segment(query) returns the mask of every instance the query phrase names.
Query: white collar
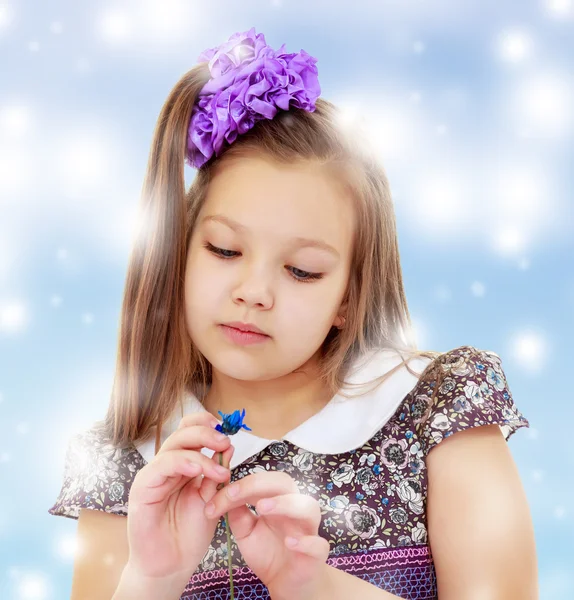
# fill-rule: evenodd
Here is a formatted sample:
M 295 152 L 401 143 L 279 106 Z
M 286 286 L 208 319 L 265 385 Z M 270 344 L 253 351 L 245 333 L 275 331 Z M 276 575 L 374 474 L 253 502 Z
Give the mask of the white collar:
M 300 448 L 314 453 L 327 454 L 343 453 L 361 447 L 388 422 L 405 398 L 414 388 L 419 379 L 403 366 L 385 380 L 382 384 L 360 396 L 348 398 L 337 394 L 317 413 L 283 436 L 282 440 L 288 441 Z M 353 383 L 366 383 L 386 373 L 403 360 L 394 350 L 385 349 L 372 352 L 355 364 L 346 380 Z M 280 440 L 271 440 L 259 437 L 246 430 L 242 429 L 231 438 L 235 449 L 230 463 L 231 470 L 270 445 Z M 206 410 L 195 395 L 189 394 L 184 398 L 183 409 L 178 406 L 162 428 L 160 445 L 176 430 L 183 416 L 189 413 Z M 138 451 L 149 464 L 155 454 L 155 434 L 149 440 L 135 444 Z M 431 360 L 426 357 L 416 357 L 408 361 L 414 371 L 421 373 Z M 214 450 L 202 447 L 202 453 L 209 457 L 213 456 Z M 361 392 L 361 388 L 353 388 L 346 392 L 353 396 Z

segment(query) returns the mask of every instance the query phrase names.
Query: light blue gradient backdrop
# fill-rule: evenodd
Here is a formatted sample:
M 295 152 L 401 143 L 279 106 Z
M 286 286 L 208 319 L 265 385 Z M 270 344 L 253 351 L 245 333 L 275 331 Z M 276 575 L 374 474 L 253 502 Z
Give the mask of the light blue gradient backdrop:
M 389 177 L 395 202 L 406 289 L 419 347 L 444 351 L 467 344 L 499 353 L 517 406 L 531 422 L 531 430 L 520 430 L 509 442 L 524 483 L 536 530 L 543 600 L 574 599 L 573 501 L 574 485 L 572 354 L 574 291 L 572 201 L 574 67 L 574 9 L 570 0 L 462 1 L 453 0 L 228 2 L 157 1 L 39 2 L 0 2 L 0 518 L 0 598 L 12 600 L 69 598 L 76 522 L 47 514 L 61 487 L 65 449 L 70 436 L 104 415 L 113 378 L 121 301 L 134 218 L 156 118 L 170 89 L 204 49 L 223 43 L 232 33 L 255 27 L 276 48 L 285 42 L 290 53 L 304 49 L 317 58 L 322 95 L 364 118 Z M 187 184 L 194 173 L 186 168 Z

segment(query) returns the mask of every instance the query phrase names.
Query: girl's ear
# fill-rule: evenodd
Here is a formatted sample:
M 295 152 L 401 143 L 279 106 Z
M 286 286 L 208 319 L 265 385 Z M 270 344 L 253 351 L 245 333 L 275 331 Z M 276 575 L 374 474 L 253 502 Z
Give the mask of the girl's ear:
M 333 325 L 334 326 L 340 329 L 345 325 L 346 317 L 347 313 L 348 303 L 347 296 L 345 296 L 342 301 L 337 312 L 337 315 L 334 320 Z
M 337 317 L 334 319 L 333 326 L 334 326 L 340 329 L 344 327 L 346 320 L 346 310 L 347 306 L 345 302 L 339 308 Z

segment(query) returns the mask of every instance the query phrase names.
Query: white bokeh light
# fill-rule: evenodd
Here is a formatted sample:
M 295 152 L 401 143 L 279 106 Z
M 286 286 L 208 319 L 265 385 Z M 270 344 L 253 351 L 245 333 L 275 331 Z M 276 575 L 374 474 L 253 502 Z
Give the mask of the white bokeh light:
M 567 75 L 562 73 L 547 73 L 535 75 L 522 82 L 511 95 L 511 102 L 508 107 L 509 115 L 517 130 L 522 136 L 537 138 L 560 138 L 571 135 L 573 122 L 571 107 L 574 101 L 571 84 Z
M 96 33 L 103 42 L 112 44 L 125 43 L 129 41 L 132 46 L 141 44 L 141 50 L 160 50 L 162 45 L 168 45 L 187 40 L 189 36 L 201 21 L 201 6 L 184 0 L 129 0 L 121 7 L 105 7 L 96 20 Z
M 28 422 L 21 422 L 17 424 L 16 429 L 17 434 L 22 435 L 26 435 L 28 434 L 30 430 L 30 426 Z
M 546 364 L 548 359 L 548 346 L 547 342 L 542 334 L 530 330 L 518 333 L 514 336 L 511 341 L 512 348 L 511 353 L 515 360 L 526 370 L 532 372 L 536 372 L 541 371 Z
M 422 100 L 422 94 L 418 91 L 414 91 L 410 93 L 409 98 L 409 102 L 413 103 L 414 104 L 420 104 Z
M 527 431 L 525 433 L 528 438 L 533 440 L 537 440 L 539 437 L 539 432 L 537 428 L 533 427 L 529 427 Z
M 101 227 L 118 228 L 114 221 L 122 215 L 116 213 L 128 199 L 121 194 L 126 187 L 125 181 L 129 178 L 129 153 L 126 148 L 126 138 L 123 134 L 121 124 L 113 124 L 98 117 L 94 119 L 85 115 L 80 121 L 70 118 L 54 139 L 43 174 L 45 178 L 56 191 L 50 203 L 37 203 L 34 207 L 44 229 L 48 228 L 53 224 L 56 230 L 66 227 L 77 230 L 82 229 L 84 237 L 97 238 Z M 69 256 L 58 256 L 59 264 L 68 270 L 77 270 L 84 267 L 82 250 L 75 248 Z M 108 254 L 109 250 L 102 244 L 102 251 Z
M 62 534 L 55 539 L 54 550 L 57 557 L 66 562 L 72 562 L 80 555 L 81 549 L 81 545 L 78 538 L 75 534 Z
M 527 235 L 520 227 L 513 225 L 502 225 L 493 227 L 490 231 L 490 234 L 495 251 L 500 254 L 506 256 L 514 256 L 523 252 L 529 240 Z
M 5 29 L 7 29 L 11 24 L 13 20 L 13 11 L 12 7 L 8 4 L 3 2 L 0 6 L 0 33 Z
M 533 50 L 533 42 L 529 33 L 519 29 L 510 29 L 502 32 L 497 41 L 497 50 L 499 55 L 505 62 L 514 63 L 521 62 L 531 57 Z
M 89 325 L 93 323 L 94 319 L 94 315 L 92 313 L 88 312 L 82 315 L 82 320 L 85 324 Z
M 78 72 L 82 73 L 86 73 L 90 71 L 90 61 L 85 57 L 78 57 L 75 62 L 75 65 Z
M 17 576 L 18 580 L 17 585 L 18 600 L 47 600 L 51 595 L 50 584 L 46 576 L 40 573 L 24 573 Z
M 411 210 L 411 217 L 418 222 L 419 228 L 426 233 L 443 233 L 447 230 L 450 234 L 463 230 L 468 223 L 469 217 L 468 193 L 465 192 L 465 186 L 460 177 L 450 171 L 442 173 L 437 169 L 432 172 L 420 173 L 415 184 L 416 188 L 413 194 L 414 201 Z
M 29 132 L 31 125 L 31 118 L 29 109 L 24 106 L 19 106 L 5 106 L 0 108 L 0 132 L 5 140 L 5 136 L 21 136 Z
M 486 290 L 485 286 L 482 282 L 476 281 L 472 283 L 470 287 L 472 295 L 476 297 L 484 297 Z
M 0 302 L 0 334 L 13 334 L 23 332 L 28 324 L 29 318 L 28 311 L 22 302 L 16 301 Z
M 351 143 L 359 143 L 363 151 L 368 151 L 366 146 L 372 144 L 370 133 L 371 124 L 367 120 L 365 114 L 360 104 L 348 98 L 340 98 L 337 103 L 339 107 L 339 111 L 336 118 L 337 125 L 340 129 L 348 138 Z M 368 149 L 373 153 L 374 149 L 372 146 Z
M 347 130 L 351 129 L 356 122 L 361 119 L 361 114 L 360 107 L 351 103 L 347 100 L 345 100 L 344 103 L 339 103 L 340 111 L 337 116 L 337 120 L 338 124 L 342 129 Z
M 405 332 L 406 342 L 415 344 L 417 348 L 427 348 L 429 343 L 428 336 L 428 329 L 424 322 L 415 317 L 411 316 L 412 327 L 413 328 Z
M 63 301 L 63 299 L 58 295 L 53 295 L 50 299 L 50 303 L 53 307 L 58 308 L 60 307 Z
M 68 140 L 57 156 L 55 165 L 59 176 L 69 195 L 81 195 L 84 189 L 103 183 L 109 164 L 106 151 L 106 143 L 101 139 L 82 138 L 78 136 L 76 140 Z
M 55 21 L 50 24 L 50 31 L 54 34 L 58 35 L 62 33 L 64 29 L 63 23 L 59 21 Z
M 7 234 L 3 231 L 0 231 L 0 284 L 6 282 L 11 274 L 15 259 L 15 254 L 11 241 L 9 243 Z
M 139 0 L 138 4 L 140 5 L 142 23 L 146 31 L 153 36 L 166 40 L 183 36 L 189 34 L 191 24 L 195 23 L 195 10 L 197 5 L 186 0 Z
M 546 227 L 557 225 L 556 221 L 563 212 L 557 205 L 557 200 L 559 196 L 553 189 L 548 171 L 543 171 L 539 164 L 519 164 L 505 163 L 500 166 L 487 185 L 488 189 L 486 195 L 489 201 L 490 207 L 489 211 L 495 223 L 512 224 L 513 228 L 522 232 L 522 237 L 532 238 L 541 235 Z
M 413 103 L 407 104 L 404 99 L 404 94 L 399 94 L 398 98 L 393 98 L 388 94 L 371 98 L 361 94 L 361 102 L 344 101 L 344 105 L 352 107 L 357 110 L 366 124 L 364 134 L 373 152 L 385 163 L 391 161 L 403 161 L 409 164 L 425 151 L 422 144 L 431 142 L 426 138 L 424 132 L 430 127 L 419 114 L 420 108 Z M 337 99 L 337 105 L 341 104 Z
M 446 302 L 452 300 L 452 292 L 450 288 L 443 284 L 441 285 L 437 285 L 434 290 L 434 297 L 437 301 L 442 302 Z
M 544 474 L 545 475 L 543 471 L 539 469 L 534 469 L 531 473 L 532 480 L 536 483 L 540 483 L 544 478 Z
M 107 7 L 100 16 L 96 24 L 97 32 L 103 41 L 111 43 L 126 42 L 131 38 L 132 32 L 132 20 L 128 11 L 122 8 L 114 7 L 115 8 Z
M 32 182 L 34 178 L 30 176 L 31 162 L 30 156 L 21 149 L 16 147 L 0 149 L 0 207 L 4 204 L 14 204 L 22 194 L 29 190 Z
M 551 16 L 558 17 L 566 17 L 574 15 L 574 4 L 573 0 L 545 0 L 545 6 L 547 11 Z
M 118 193 L 118 202 L 113 205 L 113 210 L 114 218 L 109 219 L 100 219 L 95 222 L 93 231 L 98 237 L 99 253 L 104 257 L 113 262 L 123 262 L 130 251 L 134 242 L 134 238 L 137 233 L 137 217 L 138 213 L 137 198 L 133 198 L 134 190 L 128 190 L 124 193 Z
M 418 40 L 413 43 L 413 51 L 417 54 L 421 54 L 425 51 L 426 47 L 423 41 Z

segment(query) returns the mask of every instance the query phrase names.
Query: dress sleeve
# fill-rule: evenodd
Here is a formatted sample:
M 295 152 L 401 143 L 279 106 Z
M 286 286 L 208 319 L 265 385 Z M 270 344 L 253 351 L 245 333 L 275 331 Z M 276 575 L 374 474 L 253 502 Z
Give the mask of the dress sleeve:
M 100 428 L 93 427 L 74 436 L 69 441 L 66 453 L 62 486 L 55 503 L 47 512 L 52 515 L 78 519 L 81 508 L 98 510 L 127 517 L 129 491 L 136 474 L 147 463 L 135 447 L 115 448 Z
M 411 406 L 411 411 L 416 432 L 421 441 L 422 449 L 425 454 L 444 439 L 459 431 L 484 425 L 498 424 L 506 441 L 518 428 L 531 426 L 527 420 L 516 407 L 505 376 L 500 357 L 494 352 L 482 350 L 469 346 L 462 346 L 440 355 L 430 366 L 420 380 L 418 385 L 422 386 Z

